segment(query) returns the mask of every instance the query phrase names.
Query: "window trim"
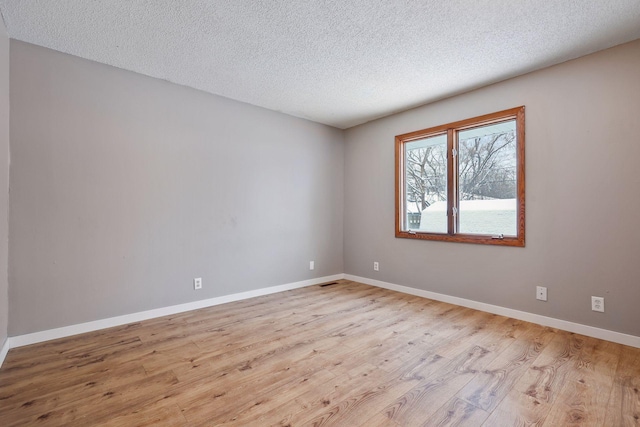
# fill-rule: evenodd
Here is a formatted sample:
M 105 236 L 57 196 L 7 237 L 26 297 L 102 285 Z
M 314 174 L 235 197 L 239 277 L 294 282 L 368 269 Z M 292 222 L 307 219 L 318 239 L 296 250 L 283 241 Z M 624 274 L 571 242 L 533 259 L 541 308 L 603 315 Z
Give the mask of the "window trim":
M 525 245 L 525 106 L 518 107 L 459 121 L 395 136 L 395 224 L 395 237 L 401 238 L 481 244 L 522 247 Z M 458 149 L 457 135 L 459 131 L 480 126 L 516 119 L 516 132 L 517 144 L 516 148 L 517 180 L 517 236 L 506 236 L 502 238 L 496 238 L 490 235 L 453 233 L 457 225 L 453 221 L 459 221 L 459 217 L 452 215 L 452 207 L 458 206 L 457 183 L 457 156 L 451 156 L 453 148 Z M 448 232 L 444 234 L 403 230 L 406 191 L 405 182 L 405 171 L 404 144 L 419 139 L 443 134 L 447 134 L 447 206 Z

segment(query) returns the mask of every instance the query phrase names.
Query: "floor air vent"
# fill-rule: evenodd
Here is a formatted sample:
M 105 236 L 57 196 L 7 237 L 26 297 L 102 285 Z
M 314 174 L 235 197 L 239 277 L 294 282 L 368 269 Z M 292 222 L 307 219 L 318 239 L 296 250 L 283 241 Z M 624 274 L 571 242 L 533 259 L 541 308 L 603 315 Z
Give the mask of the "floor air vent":
M 339 284 L 336 282 L 329 282 L 331 283 L 327 283 L 319 285 L 320 287 L 324 287 Z

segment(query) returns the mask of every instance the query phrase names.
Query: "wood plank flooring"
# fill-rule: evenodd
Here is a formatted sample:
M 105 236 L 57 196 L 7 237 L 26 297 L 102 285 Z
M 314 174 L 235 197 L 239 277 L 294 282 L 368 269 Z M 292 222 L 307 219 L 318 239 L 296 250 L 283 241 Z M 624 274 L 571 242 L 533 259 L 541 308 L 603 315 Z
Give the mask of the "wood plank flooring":
M 0 426 L 40 425 L 53 426 L 353 426 L 640 426 L 640 350 L 504 317 L 343 280 L 334 285 L 309 287 L 156 319 L 11 350 L 0 370 Z

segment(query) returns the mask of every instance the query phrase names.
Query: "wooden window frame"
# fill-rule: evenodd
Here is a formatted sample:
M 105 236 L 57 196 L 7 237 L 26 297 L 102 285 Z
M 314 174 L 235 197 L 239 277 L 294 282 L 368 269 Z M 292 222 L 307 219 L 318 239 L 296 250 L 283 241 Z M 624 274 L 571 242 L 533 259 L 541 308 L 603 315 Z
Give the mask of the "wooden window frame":
M 395 155 L 396 159 L 395 170 L 395 203 L 396 215 L 395 234 L 397 238 L 403 238 L 506 246 L 525 247 L 525 106 L 518 107 L 430 128 L 395 136 Z M 453 214 L 453 208 L 459 206 L 459 198 L 457 186 L 458 172 L 457 156 L 452 155 L 453 149 L 458 150 L 458 132 L 467 129 L 515 119 L 516 123 L 517 215 L 517 235 L 500 237 L 488 235 L 458 233 L 459 223 L 459 216 Z M 425 138 L 447 134 L 447 213 L 448 233 L 433 233 L 404 229 L 406 188 L 405 183 L 405 168 L 404 147 L 406 143 Z

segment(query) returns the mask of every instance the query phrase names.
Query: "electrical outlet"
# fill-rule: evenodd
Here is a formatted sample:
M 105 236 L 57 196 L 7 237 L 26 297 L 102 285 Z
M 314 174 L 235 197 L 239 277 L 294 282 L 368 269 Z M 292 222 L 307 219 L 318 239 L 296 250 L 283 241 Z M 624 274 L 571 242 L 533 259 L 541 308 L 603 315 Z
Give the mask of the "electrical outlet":
M 379 271 L 379 264 L 378 262 L 374 262 L 373 265 L 374 272 L 375 271 Z
M 547 289 L 546 287 L 538 286 L 536 288 L 536 299 L 539 300 L 543 301 L 547 301 Z
M 315 265 L 314 261 L 310 261 L 309 266 L 309 270 L 314 270 L 315 266 Z
M 603 312 L 604 312 L 604 297 L 591 296 L 592 306 L 592 311 Z
M 202 278 L 194 278 L 193 283 L 194 281 L 194 288 L 195 290 L 199 290 L 202 289 Z

